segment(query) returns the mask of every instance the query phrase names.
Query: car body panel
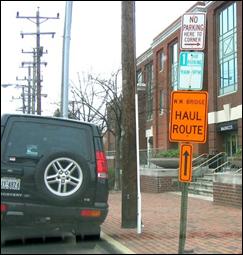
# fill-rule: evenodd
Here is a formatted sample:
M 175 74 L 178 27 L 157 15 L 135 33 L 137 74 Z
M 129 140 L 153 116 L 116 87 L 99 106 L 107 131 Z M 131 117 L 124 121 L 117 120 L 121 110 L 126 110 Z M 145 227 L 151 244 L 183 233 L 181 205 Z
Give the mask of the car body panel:
M 7 114 L 2 116 L 1 121 L 1 206 L 4 205 L 7 210 L 2 212 L 1 232 L 7 239 L 11 231 L 14 236 L 19 232 L 22 236 L 22 231 L 16 231 L 13 229 L 31 229 L 36 231 L 36 228 L 41 229 L 41 235 L 48 234 L 57 229 L 72 232 L 78 234 L 99 234 L 100 226 L 104 221 L 108 212 L 108 182 L 107 178 L 98 178 L 97 175 L 96 151 L 103 151 L 103 143 L 97 126 L 89 123 L 66 119 L 28 115 Z M 51 156 L 60 155 L 62 156 L 66 154 L 73 158 L 82 171 L 82 179 L 83 190 L 78 190 L 77 194 L 74 194 L 71 202 L 68 201 L 69 196 L 62 198 L 57 197 L 60 201 L 55 202 L 51 199 L 56 197 L 50 193 L 50 197 L 46 198 L 44 193 L 40 194 L 45 189 L 40 189 L 40 182 L 44 183 L 42 178 L 49 178 L 49 176 L 44 175 L 47 171 L 45 167 L 45 158 L 47 162 Z M 61 185 L 59 194 L 64 193 L 64 184 L 62 187 L 59 178 L 64 178 L 64 183 L 66 180 L 65 192 L 68 186 L 70 191 L 79 177 L 71 176 L 75 169 L 75 164 L 71 163 L 67 165 L 61 166 L 56 162 L 53 166 L 55 178 L 52 185 Z M 96 210 L 101 213 L 96 217 L 80 215 L 82 210 Z M 66 176 L 59 174 L 61 168 L 69 170 L 70 175 Z M 48 192 L 47 188 L 44 192 Z

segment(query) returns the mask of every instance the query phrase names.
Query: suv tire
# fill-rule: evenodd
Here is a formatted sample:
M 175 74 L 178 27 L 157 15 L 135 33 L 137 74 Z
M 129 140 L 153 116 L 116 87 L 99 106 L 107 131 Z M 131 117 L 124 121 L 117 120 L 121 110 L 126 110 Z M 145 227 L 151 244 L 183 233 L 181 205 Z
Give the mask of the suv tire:
M 87 186 L 89 182 L 89 172 L 88 165 L 85 159 L 80 156 L 73 153 L 65 152 L 57 152 L 41 158 L 36 167 L 35 181 L 38 190 L 41 197 L 49 202 L 54 203 L 58 205 L 64 205 L 71 204 L 77 199 L 81 200 L 81 197 Z

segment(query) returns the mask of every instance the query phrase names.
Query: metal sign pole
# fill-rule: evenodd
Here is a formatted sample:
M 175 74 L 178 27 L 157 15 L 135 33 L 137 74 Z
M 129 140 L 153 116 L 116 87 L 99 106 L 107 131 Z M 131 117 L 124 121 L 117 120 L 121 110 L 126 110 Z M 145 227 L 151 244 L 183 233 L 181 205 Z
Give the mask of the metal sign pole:
M 186 239 L 186 235 L 187 217 L 187 213 L 188 195 L 188 187 L 189 183 L 183 182 L 182 184 L 182 188 L 181 205 L 180 221 L 180 225 L 179 242 L 179 248 L 178 253 L 180 254 L 184 254 L 185 243 Z
M 140 179 L 140 167 L 139 142 L 139 128 L 138 111 L 138 93 L 136 89 L 135 96 L 135 104 L 136 122 L 136 141 L 137 159 L 137 233 L 140 234 L 141 234 L 142 231 L 141 226 L 141 196 Z

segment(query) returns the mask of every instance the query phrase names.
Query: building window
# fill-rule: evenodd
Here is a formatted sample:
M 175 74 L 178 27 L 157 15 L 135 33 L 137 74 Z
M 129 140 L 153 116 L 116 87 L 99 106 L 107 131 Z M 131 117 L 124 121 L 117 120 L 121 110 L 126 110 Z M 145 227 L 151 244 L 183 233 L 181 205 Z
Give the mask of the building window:
M 140 69 L 138 72 L 137 70 L 137 84 L 140 85 L 143 83 L 143 79 L 142 72 Z
M 160 50 L 159 57 L 159 70 L 162 71 L 163 71 L 164 67 L 165 57 L 163 50 L 161 52 Z
M 147 88 L 146 95 L 147 93 L 146 100 L 147 98 L 146 107 L 146 114 L 147 120 L 151 120 L 152 119 L 153 109 L 153 64 L 151 63 L 147 65 L 146 66 L 146 79 L 147 83 L 146 90 Z
M 222 95 L 233 92 L 237 90 L 237 35 L 236 12 L 236 3 L 233 3 L 219 13 L 219 56 L 220 78 L 220 84 L 219 95 Z
M 174 43 L 170 48 L 171 62 L 171 85 L 173 88 L 173 90 L 177 90 L 178 82 L 178 43 Z
M 163 90 L 160 90 L 159 106 L 160 115 L 164 114 L 163 113 L 163 110 L 164 106 L 163 108 L 164 103 L 163 92 Z

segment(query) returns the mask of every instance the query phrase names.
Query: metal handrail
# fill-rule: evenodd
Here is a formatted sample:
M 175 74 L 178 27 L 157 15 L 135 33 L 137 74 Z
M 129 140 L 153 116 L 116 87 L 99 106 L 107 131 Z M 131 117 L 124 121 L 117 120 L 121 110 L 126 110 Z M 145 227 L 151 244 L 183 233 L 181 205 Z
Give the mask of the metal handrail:
M 241 169 L 243 168 L 239 168 L 238 170 L 233 173 L 233 175 L 243 170 Z
M 208 156 L 208 154 L 206 153 L 204 153 L 195 158 L 193 158 L 192 163 L 195 159 L 196 160 L 206 155 Z
M 226 162 L 225 162 L 219 166 L 214 169 L 212 169 L 212 172 L 216 172 L 215 171 L 223 166 L 229 164 L 227 163 L 231 163 L 228 161 Z
M 207 156 L 209 155 L 206 153 L 204 153 L 202 154 L 197 157 L 193 159 L 192 158 L 192 162 L 195 160 L 199 159 L 201 157 L 206 155 Z M 177 170 L 181 169 L 179 168 L 178 166 Z M 199 167 L 200 167 L 200 166 L 199 165 Z M 194 169 L 193 168 L 193 170 L 194 170 Z
M 217 157 L 222 154 L 222 155 L 225 154 L 226 156 L 226 153 L 225 152 L 221 152 L 217 154 L 211 158 L 207 160 L 198 166 L 195 167 L 194 166 L 193 171 L 201 167 L 206 164 L 210 161 L 215 158 L 219 158 Z M 210 163 L 210 164 L 214 163 L 214 161 Z

